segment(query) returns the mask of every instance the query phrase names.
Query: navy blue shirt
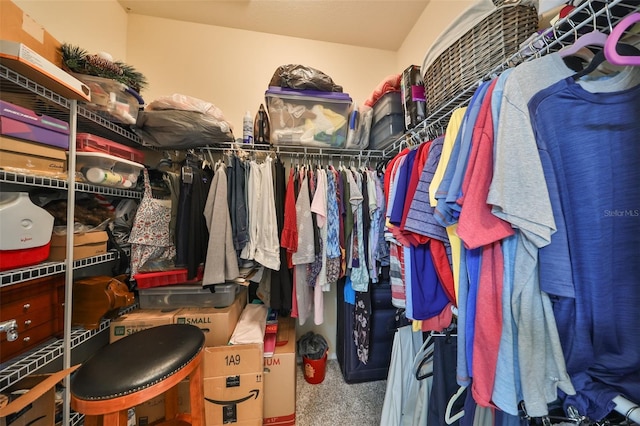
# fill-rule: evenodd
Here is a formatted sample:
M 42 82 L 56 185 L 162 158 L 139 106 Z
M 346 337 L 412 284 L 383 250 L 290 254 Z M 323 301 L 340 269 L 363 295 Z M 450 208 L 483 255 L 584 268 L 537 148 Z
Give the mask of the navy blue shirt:
M 565 406 L 572 405 L 583 415 L 599 420 L 613 409 L 612 398 L 621 393 L 634 402 L 640 402 L 640 86 L 614 93 L 590 93 L 571 79 L 567 78 L 536 94 L 529 103 L 529 110 L 558 231 L 552 235 L 551 243 L 539 251 L 541 290 L 559 296 L 553 308 L 569 374 L 578 395 L 565 397 Z M 574 298 L 565 296 L 574 293 Z

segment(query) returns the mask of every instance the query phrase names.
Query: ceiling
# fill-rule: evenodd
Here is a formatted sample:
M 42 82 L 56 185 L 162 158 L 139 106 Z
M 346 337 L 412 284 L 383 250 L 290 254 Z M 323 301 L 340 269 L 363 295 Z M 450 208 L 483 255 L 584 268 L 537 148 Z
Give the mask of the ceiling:
M 430 0 L 337 0 L 233 0 L 229 1 L 209 0 L 118 0 L 122 7 L 130 13 L 211 25 L 289 36 L 386 50 L 397 51 Z

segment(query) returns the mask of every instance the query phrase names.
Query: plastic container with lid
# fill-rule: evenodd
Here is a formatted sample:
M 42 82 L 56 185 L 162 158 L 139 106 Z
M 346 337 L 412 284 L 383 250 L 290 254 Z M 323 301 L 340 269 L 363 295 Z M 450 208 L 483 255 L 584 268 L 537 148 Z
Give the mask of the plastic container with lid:
M 241 290 L 241 286 L 235 283 L 226 283 L 222 284 L 216 284 L 209 287 L 204 287 L 200 284 L 181 284 L 149 288 L 143 289 L 139 289 L 139 304 L 142 309 L 173 309 L 187 307 L 202 307 L 223 308 L 232 304 L 237 294 Z
M 347 93 L 289 89 L 271 86 L 265 93 L 270 126 L 270 143 L 276 145 L 297 145 L 333 148 L 343 148 L 346 143 L 349 113 L 352 105 L 352 99 Z
M 91 101 L 84 106 L 94 111 L 108 120 L 129 125 L 135 124 L 139 109 L 144 106 L 144 101 L 137 92 L 129 88 L 124 84 L 112 79 L 76 73 L 70 73 L 76 78 L 86 84 L 91 89 Z
M 372 124 L 369 142 L 369 149 L 383 149 L 401 136 L 402 136 L 405 131 L 404 117 L 403 113 L 395 113 L 393 114 L 385 115 L 382 119 Z
M 76 136 L 76 150 L 82 152 L 100 152 L 115 156 L 116 157 L 139 163 L 144 164 L 144 153 L 139 150 L 110 140 L 105 138 L 88 133 L 78 133 Z
M 107 154 L 99 152 L 76 152 L 76 180 L 101 185 L 122 188 L 130 188 L 135 187 L 137 181 L 140 173 L 144 169 L 144 165 Z

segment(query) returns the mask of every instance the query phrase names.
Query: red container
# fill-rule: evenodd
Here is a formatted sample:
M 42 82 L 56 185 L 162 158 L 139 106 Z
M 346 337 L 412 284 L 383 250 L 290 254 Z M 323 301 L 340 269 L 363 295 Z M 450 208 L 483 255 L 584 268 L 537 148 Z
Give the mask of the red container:
M 316 360 L 303 356 L 304 377 L 307 382 L 311 384 L 317 384 L 322 383 L 325 377 L 327 357 L 327 352 L 325 352 L 322 358 Z
M 94 135 L 87 133 L 78 133 L 76 136 L 76 147 L 78 151 L 85 152 L 99 152 L 104 153 L 141 164 L 144 164 L 144 153 L 141 151 L 131 147 Z
M 45 245 L 39 247 L 11 250 L 0 250 L 0 271 L 4 271 L 14 269 L 30 266 L 43 262 L 49 257 L 50 247 L 50 242 Z
M 136 282 L 139 289 L 143 289 L 170 285 L 174 284 L 187 283 L 188 269 L 172 269 L 174 270 L 156 272 L 142 273 L 135 274 L 133 277 Z

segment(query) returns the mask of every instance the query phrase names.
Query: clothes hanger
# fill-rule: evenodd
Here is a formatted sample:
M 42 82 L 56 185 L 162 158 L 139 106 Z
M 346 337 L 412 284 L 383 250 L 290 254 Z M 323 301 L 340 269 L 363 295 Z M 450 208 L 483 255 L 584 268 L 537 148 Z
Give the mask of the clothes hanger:
M 467 388 L 467 386 L 460 386 L 456 392 L 449 400 L 446 407 L 445 416 L 444 421 L 449 425 L 453 423 L 464 416 L 465 412 L 464 409 L 453 415 L 451 413 L 454 404 L 457 400 L 464 392 Z
M 588 46 L 595 46 L 604 47 L 608 37 L 605 33 L 603 33 L 598 30 L 594 30 L 581 36 L 571 45 L 565 47 L 559 50 L 558 53 L 566 62 L 569 58 L 574 56 L 585 61 L 591 61 L 595 55 L 592 51 L 588 49 Z
M 573 44 L 564 47 L 558 51 L 559 55 L 564 58 L 578 54 L 583 48 L 587 48 L 589 46 L 595 46 L 604 47 L 608 37 L 606 34 L 597 29 L 596 23 L 594 19 L 593 30 L 576 38 Z M 569 21 L 577 37 L 577 29 L 571 20 Z
M 625 65 L 636 66 L 640 65 L 640 51 L 634 54 L 626 53 L 621 48 L 626 45 L 618 43 L 624 32 L 637 22 L 640 22 L 640 12 L 635 12 L 622 19 L 613 29 L 604 46 L 604 53 L 607 61 L 615 65 Z
M 429 335 L 417 353 L 414 359 L 414 375 L 417 380 L 422 380 L 433 376 L 433 364 L 434 342 Z
M 597 69 L 601 64 L 607 60 L 604 50 L 601 50 L 596 54 L 587 67 L 572 76 L 575 81 L 591 73 Z M 636 56 L 640 58 L 640 50 L 632 45 L 621 43 L 617 43 L 617 51 L 620 52 L 623 56 L 632 57 Z

